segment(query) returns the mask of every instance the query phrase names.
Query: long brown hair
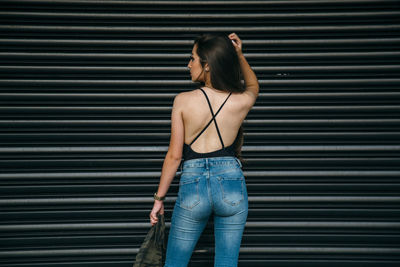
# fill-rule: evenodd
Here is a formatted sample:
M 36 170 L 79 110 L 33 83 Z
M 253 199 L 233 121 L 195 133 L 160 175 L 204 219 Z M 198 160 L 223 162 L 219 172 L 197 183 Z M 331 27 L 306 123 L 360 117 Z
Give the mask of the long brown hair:
M 241 93 L 246 90 L 241 81 L 241 71 L 239 59 L 232 43 L 227 34 L 203 34 L 196 37 L 193 45 L 197 44 L 197 53 L 200 58 L 203 69 L 206 61 L 210 67 L 210 76 L 212 87 L 218 90 L 228 92 L 236 92 Z M 239 137 L 235 145 L 235 155 L 242 163 L 245 162 L 241 154 L 242 146 L 244 141 L 243 130 L 243 126 L 241 125 L 238 131 Z M 200 86 L 204 86 L 204 82 L 200 82 Z

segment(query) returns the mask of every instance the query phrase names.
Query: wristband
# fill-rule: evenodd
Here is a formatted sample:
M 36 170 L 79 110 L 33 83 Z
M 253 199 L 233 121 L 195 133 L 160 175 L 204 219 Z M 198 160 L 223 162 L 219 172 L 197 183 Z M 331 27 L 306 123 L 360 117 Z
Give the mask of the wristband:
M 161 201 L 165 200 L 165 196 L 163 197 L 161 197 L 157 196 L 157 193 L 154 193 L 154 199 L 156 200 L 160 200 Z

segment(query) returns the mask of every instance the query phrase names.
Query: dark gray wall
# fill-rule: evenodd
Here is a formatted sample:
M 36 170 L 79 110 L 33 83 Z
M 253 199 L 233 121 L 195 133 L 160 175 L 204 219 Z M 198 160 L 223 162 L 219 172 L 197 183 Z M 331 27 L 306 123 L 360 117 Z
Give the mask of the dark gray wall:
M 239 266 L 400 266 L 400 178 L 400 116 L 399 66 L 400 60 L 400 1 L 75 1 L 71 0 L 35 1 L 14 0 L 0 2 L 0 209 L 0 266 L 14 267 L 131 266 L 150 225 L 149 217 L 170 135 L 170 115 L 173 98 L 177 93 L 195 88 L 186 69 L 194 36 L 210 32 L 236 33 L 242 38 L 244 54 L 260 79 L 260 96 L 244 123 L 245 135 L 243 156 L 249 161 L 243 165 L 249 194 L 249 216 L 242 242 Z M 213 231 L 211 218 L 192 256 L 191 266 L 213 266 Z M 167 231 L 178 189 L 179 171 L 170 188 L 165 206 Z

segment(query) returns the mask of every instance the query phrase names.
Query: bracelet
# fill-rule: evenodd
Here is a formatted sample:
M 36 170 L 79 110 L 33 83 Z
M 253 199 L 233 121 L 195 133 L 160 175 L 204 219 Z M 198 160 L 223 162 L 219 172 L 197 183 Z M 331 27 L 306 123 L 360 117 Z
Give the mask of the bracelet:
M 161 197 L 157 196 L 157 193 L 154 193 L 154 199 L 156 200 L 160 200 L 161 201 L 165 200 L 165 196 L 163 197 Z

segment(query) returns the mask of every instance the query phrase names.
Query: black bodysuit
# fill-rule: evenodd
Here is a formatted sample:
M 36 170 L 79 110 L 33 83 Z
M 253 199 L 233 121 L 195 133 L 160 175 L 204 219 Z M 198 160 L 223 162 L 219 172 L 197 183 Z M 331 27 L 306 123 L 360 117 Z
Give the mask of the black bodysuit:
M 235 156 L 235 145 L 238 140 L 239 132 L 237 134 L 234 142 L 230 146 L 226 147 L 224 145 L 218 126 L 215 118 L 225 103 L 232 93 L 230 93 L 218 110 L 214 115 L 210 102 L 207 95 L 201 87 L 200 89 L 204 94 L 207 100 L 211 113 L 213 117 L 203 129 L 189 145 L 184 142 L 183 149 L 183 156 L 184 160 L 187 160 L 199 158 L 213 157 L 230 156 Z M 197 139 L 206 129 L 210 125 L 213 120 L 215 124 L 222 146 L 222 148 L 218 150 L 206 153 L 198 153 L 192 150 L 191 146 Z

